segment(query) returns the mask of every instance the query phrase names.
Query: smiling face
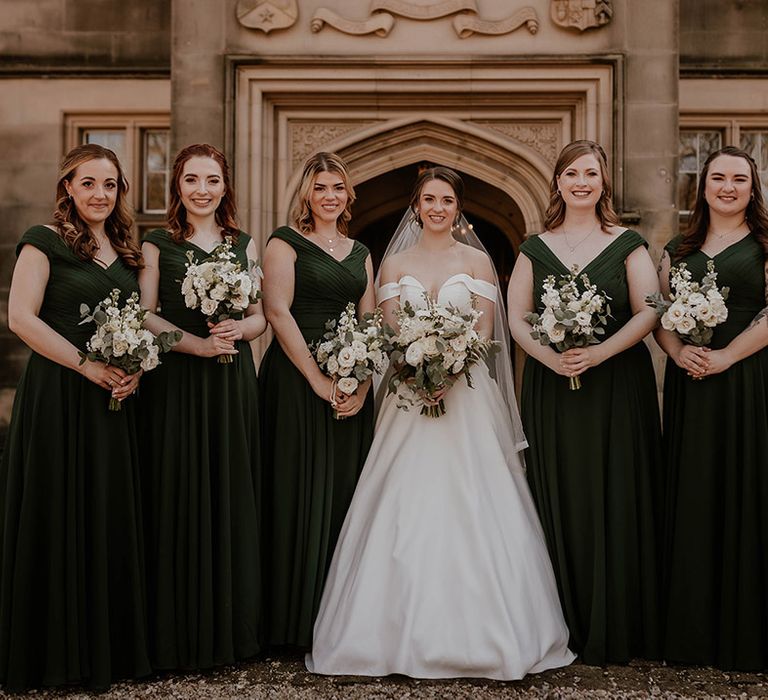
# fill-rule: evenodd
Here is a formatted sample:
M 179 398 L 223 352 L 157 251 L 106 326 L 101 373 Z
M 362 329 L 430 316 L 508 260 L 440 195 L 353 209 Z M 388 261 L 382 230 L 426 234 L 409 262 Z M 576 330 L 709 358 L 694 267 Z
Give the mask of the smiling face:
M 450 231 L 456 220 L 458 213 L 458 203 L 456 194 L 450 184 L 440 179 L 433 179 L 426 182 L 421 189 L 416 210 L 425 231 L 429 230 L 436 233 Z
M 567 165 L 557 179 L 557 185 L 566 206 L 581 209 L 595 209 L 603 192 L 603 174 L 598 160 L 593 154 L 589 153 L 580 156 Z
M 221 167 L 213 158 L 205 156 L 192 156 L 184 164 L 178 185 L 179 193 L 182 203 L 188 214 L 200 217 L 205 217 L 214 215 L 225 193 L 225 185 Z
M 749 163 L 743 158 L 731 155 L 720 155 L 712 160 L 707 171 L 704 192 L 704 196 L 711 211 L 726 216 L 743 215 L 749 203 L 752 190 L 752 176 Z
M 309 207 L 316 222 L 334 223 L 344 211 L 348 198 L 347 190 L 343 178 L 338 172 L 323 171 L 318 173 L 313 182 L 309 196 Z
M 102 225 L 114 210 L 118 193 L 118 172 L 114 165 L 107 159 L 98 158 L 81 163 L 75 170 L 70 180 L 65 183 L 66 189 L 74 204 L 80 218 L 90 227 Z

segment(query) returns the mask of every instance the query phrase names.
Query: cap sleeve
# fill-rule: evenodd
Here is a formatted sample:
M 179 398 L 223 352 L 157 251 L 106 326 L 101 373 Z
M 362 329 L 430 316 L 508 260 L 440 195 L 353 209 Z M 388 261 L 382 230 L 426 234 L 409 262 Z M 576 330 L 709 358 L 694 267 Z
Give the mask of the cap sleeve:
M 170 239 L 169 232 L 163 229 L 154 229 L 145 234 L 141 242 L 150 242 L 159 248 L 162 244 L 167 242 Z
M 59 244 L 63 243 L 58 234 L 46 226 L 42 225 L 36 225 L 27 230 L 23 235 L 16 247 L 16 252 L 17 258 L 25 245 L 31 245 L 43 252 L 47 257 L 51 258 Z
M 381 303 L 400 295 L 400 284 L 396 282 L 387 283 L 378 288 L 376 292 L 377 303 Z

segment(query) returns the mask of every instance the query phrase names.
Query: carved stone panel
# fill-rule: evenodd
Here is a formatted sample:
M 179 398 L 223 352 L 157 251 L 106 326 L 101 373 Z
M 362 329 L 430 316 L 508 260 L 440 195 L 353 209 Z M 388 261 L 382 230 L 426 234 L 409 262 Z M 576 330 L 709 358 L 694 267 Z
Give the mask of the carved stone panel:
M 289 138 L 289 149 L 291 161 L 294 168 L 299 167 L 309 155 L 342 137 L 348 134 L 376 123 L 379 120 L 359 120 L 324 122 L 315 120 L 307 121 L 292 120 L 288 122 Z
M 498 20 L 487 20 L 480 18 L 476 0 L 443 0 L 426 4 L 419 3 L 415 0 L 370 0 L 369 16 L 361 20 L 349 19 L 328 8 L 318 8 L 314 14 L 310 24 L 312 32 L 319 32 L 327 25 L 347 34 L 354 35 L 375 34 L 382 37 L 387 36 L 395 24 L 397 16 L 422 21 L 429 21 L 453 15 L 453 26 L 459 38 L 466 38 L 474 34 L 498 35 L 510 33 L 524 25 L 532 35 L 536 33 L 539 27 L 538 15 L 532 7 L 521 7 L 505 18 Z
M 236 13 L 239 23 L 246 27 L 260 30 L 266 33 L 276 29 L 283 29 L 292 26 L 298 18 L 298 0 L 239 0 L 236 9 Z
M 472 121 L 473 124 L 494 130 L 529 147 L 538 153 L 549 163 L 554 166 L 560 149 L 560 127 L 556 124 L 508 122 L 507 121 Z
M 613 14 L 612 0 L 550 0 L 550 14 L 554 23 L 562 27 L 583 31 L 589 28 L 604 26 L 610 22 Z

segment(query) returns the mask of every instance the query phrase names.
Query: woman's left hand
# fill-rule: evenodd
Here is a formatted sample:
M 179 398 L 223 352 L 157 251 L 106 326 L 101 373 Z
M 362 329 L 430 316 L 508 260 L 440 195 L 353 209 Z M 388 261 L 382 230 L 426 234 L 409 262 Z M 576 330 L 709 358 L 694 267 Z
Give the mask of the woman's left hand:
M 231 319 L 226 319 L 214 324 L 208 321 L 208 326 L 212 335 L 215 335 L 223 339 L 234 342 L 242 339 L 243 335 L 239 320 Z
M 345 418 L 353 416 L 361 410 L 365 402 L 367 391 L 360 387 L 352 394 L 346 394 L 337 390 L 337 397 L 335 410 L 338 418 Z
M 712 375 L 721 373 L 729 369 L 734 363 L 726 348 L 718 350 L 709 350 L 706 355 L 708 362 L 707 368 L 702 372 L 690 375 L 697 378 L 701 378 Z
M 601 355 L 596 346 L 591 347 L 577 348 L 572 348 L 566 351 L 561 354 L 561 363 L 563 367 L 570 376 L 577 376 L 592 367 L 599 365 L 604 359 Z
M 143 369 L 136 373 L 126 376 L 122 381 L 124 382 L 112 390 L 112 397 L 120 401 L 122 401 L 135 392 L 138 387 L 140 379 L 143 373 Z

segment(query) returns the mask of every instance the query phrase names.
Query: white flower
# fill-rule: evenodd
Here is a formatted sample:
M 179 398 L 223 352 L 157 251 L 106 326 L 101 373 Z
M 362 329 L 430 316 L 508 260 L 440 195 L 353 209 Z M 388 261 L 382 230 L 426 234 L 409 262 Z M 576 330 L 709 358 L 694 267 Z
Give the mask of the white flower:
M 540 325 L 541 327 L 547 335 L 551 336 L 551 334 L 554 330 L 557 324 L 557 320 L 553 314 L 545 311 L 545 312 L 540 319 Z
M 547 332 L 547 334 L 551 342 L 555 343 L 562 342 L 565 337 L 565 330 L 562 328 L 553 328 L 552 330 Z
M 450 345 L 452 349 L 458 352 L 462 352 L 466 350 L 467 346 L 467 340 L 466 336 L 462 335 L 454 338 L 450 341 Z
M 210 291 L 209 295 L 212 300 L 219 301 L 223 301 L 226 297 L 228 291 L 226 285 L 221 284 L 217 284 Z
M 338 375 L 342 377 L 347 377 L 352 374 L 352 372 L 354 368 L 354 366 L 340 366 L 338 371 Z
M 674 321 L 670 317 L 668 313 L 664 313 L 661 318 L 661 324 L 664 329 L 668 331 L 674 331 L 676 326 Z
M 457 360 L 453 365 L 451 369 L 452 374 L 457 374 L 461 372 L 463 370 L 465 362 L 461 360 Z
M 581 311 L 577 313 L 576 312 L 575 321 L 579 326 L 583 327 L 587 327 L 591 326 L 592 320 L 592 316 L 589 312 Z
M 337 358 L 340 367 L 345 368 L 349 368 L 353 367 L 356 361 L 355 354 L 351 347 L 342 347 L 339 352 Z
M 671 323 L 676 326 L 680 321 L 686 314 L 686 309 L 682 302 L 675 301 L 667 310 L 664 314 L 668 316 Z
M 148 347 L 149 354 L 141 362 L 141 368 L 145 371 L 149 371 L 155 368 L 159 363 L 159 350 L 157 346 L 153 344 Z
M 329 356 L 327 363 L 327 370 L 329 374 L 333 375 L 338 373 L 339 369 L 339 364 L 337 358 L 334 356 Z
M 129 350 L 129 344 L 123 333 L 118 331 L 113 334 L 112 339 L 113 356 L 118 357 L 123 355 Z
M 694 320 L 689 316 L 685 316 L 677 322 L 675 326 L 675 330 L 679 333 L 684 334 L 688 334 L 695 328 L 696 324 Z
M 407 364 L 416 367 L 424 360 L 425 350 L 423 344 L 419 341 L 415 341 L 408 346 L 405 355 L 405 360 Z
M 337 382 L 337 386 L 340 391 L 345 394 L 350 395 L 354 393 L 358 389 L 359 383 L 357 379 L 353 377 L 344 377 Z
M 692 292 L 688 297 L 687 301 L 689 305 L 695 307 L 702 304 L 706 301 L 706 297 L 699 292 Z
M 359 340 L 353 340 L 353 341 L 350 347 L 352 351 L 354 357 L 356 361 L 362 362 L 366 360 L 368 352 L 365 343 Z
M 218 307 L 218 303 L 212 299 L 206 298 L 201 301 L 201 310 L 204 315 L 209 316 L 213 315 Z

